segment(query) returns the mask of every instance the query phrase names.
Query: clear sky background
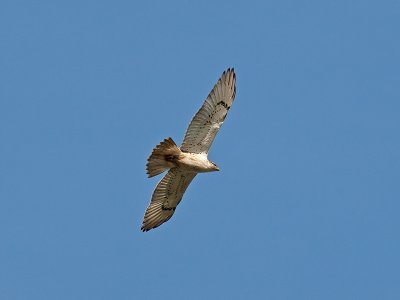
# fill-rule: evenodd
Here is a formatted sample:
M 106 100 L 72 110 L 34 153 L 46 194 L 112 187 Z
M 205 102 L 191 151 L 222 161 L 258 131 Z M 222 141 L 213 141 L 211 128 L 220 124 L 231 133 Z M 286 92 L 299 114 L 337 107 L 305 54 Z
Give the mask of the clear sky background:
M 400 37 L 400 1 L 393 1 L 16 1 L 5 0 L 0 6 L 0 299 L 373 299 L 400 299 Z M 214 143 L 209 156 L 223 171 L 196 176 L 172 219 L 155 230 L 145 233 L 140 232 L 142 218 L 154 188 L 161 177 L 147 179 L 145 171 L 146 160 L 154 146 L 170 135 L 179 145 L 189 122 L 223 71 L 233 66 L 237 74 L 237 95 L 231 110 Z

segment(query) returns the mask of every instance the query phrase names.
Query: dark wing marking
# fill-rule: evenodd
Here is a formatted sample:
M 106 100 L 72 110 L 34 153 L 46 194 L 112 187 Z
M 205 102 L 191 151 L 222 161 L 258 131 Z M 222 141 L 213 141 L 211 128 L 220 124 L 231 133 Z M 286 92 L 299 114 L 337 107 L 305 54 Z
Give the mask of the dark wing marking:
M 141 229 L 143 231 L 148 231 L 159 226 L 170 219 L 174 213 L 177 206 L 180 202 L 187 188 L 197 173 L 187 172 L 177 168 L 171 168 L 169 171 L 158 184 L 153 193 L 152 198 L 146 210 Z
M 182 145 L 180 149 L 185 152 L 198 153 L 208 153 L 212 143 L 229 110 L 235 97 L 236 89 L 235 85 L 236 81 L 236 76 L 233 68 L 225 71 L 212 90 L 204 102 L 202 106 L 193 118 L 186 132 Z

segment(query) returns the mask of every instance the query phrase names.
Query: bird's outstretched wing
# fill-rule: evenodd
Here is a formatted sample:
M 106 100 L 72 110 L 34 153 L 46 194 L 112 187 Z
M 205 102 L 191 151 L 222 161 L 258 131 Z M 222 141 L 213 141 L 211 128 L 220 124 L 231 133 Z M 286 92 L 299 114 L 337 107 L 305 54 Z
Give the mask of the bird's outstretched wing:
M 207 154 L 215 137 L 227 114 L 232 104 L 235 97 L 236 89 L 235 84 L 236 80 L 236 76 L 233 68 L 225 71 L 212 90 L 204 102 L 202 106 L 193 118 L 186 132 L 182 145 L 180 149 L 185 152 L 198 153 L 203 153 Z
M 151 201 L 146 210 L 141 229 L 143 231 L 148 231 L 159 226 L 170 219 L 174 213 L 177 206 L 181 200 L 185 191 L 197 173 L 184 171 L 178 168 L 171 168 L 169 171 L 158 184 L 153 193 Z

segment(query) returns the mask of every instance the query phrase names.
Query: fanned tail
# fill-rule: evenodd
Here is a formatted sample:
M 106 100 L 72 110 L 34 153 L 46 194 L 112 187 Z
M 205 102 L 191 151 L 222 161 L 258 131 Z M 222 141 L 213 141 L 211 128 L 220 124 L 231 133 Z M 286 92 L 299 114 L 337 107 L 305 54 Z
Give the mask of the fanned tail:
M 178 159 L 181 152 L 180 150 L 172 139 L 173 138 L 167 138 L 154 148 L 148 160 L 146 167 L 147 173 L 149 178 L 160 174 L 166 170 L 176 166 L 174 161 Z

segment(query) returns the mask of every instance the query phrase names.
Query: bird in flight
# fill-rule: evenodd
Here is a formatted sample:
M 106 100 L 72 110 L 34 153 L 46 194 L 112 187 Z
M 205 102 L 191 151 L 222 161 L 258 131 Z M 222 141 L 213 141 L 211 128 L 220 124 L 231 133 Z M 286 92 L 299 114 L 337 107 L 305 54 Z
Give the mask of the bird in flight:
M 141 230 L 145 232 L 155 228 L 167 221 L 172 217 L 186 190 L 191 182 L 198 173 L 220 171 L 216 164 L 208 160 L 208 152 L 234 100 L 236 91 L 236 76 L 233 68 L 229 68 L 224 72 L 207 97 L 202 106 L 193 118 L 186 132 L 181 147 L 178 147 L 172 139 L 168 138 L 163 141 L 154 148 L 147 162 L 146 169 L 149 178 L 160 174 L 167 170 L 168 172 L 157 185 L 145 213 L 142 225 Z

